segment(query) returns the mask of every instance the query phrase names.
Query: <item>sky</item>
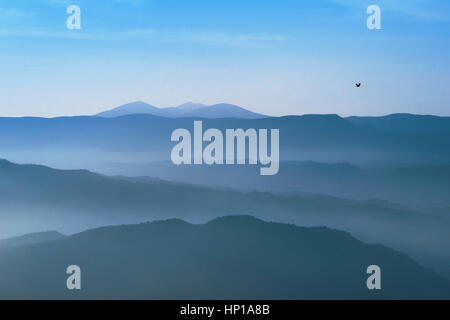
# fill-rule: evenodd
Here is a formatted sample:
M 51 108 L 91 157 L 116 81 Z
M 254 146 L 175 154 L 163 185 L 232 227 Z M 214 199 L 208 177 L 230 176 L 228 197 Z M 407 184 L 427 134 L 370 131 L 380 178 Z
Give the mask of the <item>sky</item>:
M 69 0 L 1 0 L 0 5 L 0 116 L 34 116 L 49 117 L 93 114 L 133 101 L 143 101 L 161 107 L 175 106 L 190 101 L 211 104 L 226 102 L 242 106 L 252 111 L 275 116 L 298 114 L 383 115 L 394 113 L 432 114 L 450 116 L 450 0 L 226 0 Z M 81 10 L 81 30 L 69 30 L 65 24 L 69 14 L 65 11 L 69 5 L 78 5 Z M 369 16 L 366 11 L 369 4 L 381 7 L 381 30 L 369 30 L 365 22 Z M 356 89 L 355 82 L 363 83 Z

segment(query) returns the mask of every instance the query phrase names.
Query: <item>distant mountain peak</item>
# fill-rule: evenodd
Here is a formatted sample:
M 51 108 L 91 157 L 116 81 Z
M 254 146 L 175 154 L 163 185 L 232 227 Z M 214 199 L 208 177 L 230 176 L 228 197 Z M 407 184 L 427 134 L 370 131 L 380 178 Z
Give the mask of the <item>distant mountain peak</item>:
M 204 107 L 193 111 L 184 115 L 186 117 L 213 118 L 230 118 L 253 119 L 258 119 L 267 117 L 267 116 L 250 111 L 244 108 L 232 104 L 226 103 L 220 103 L 213 105 Z
M 99 117 L 111 118 L 134 114 L 148 114 L 162 117 L 171 118 L 193 117 L 214 119 L 215 118 L 230 118 L 253 119 L 265 118 L 267 116 L 252 112 L 246 109 L 232 104 L 222 103 L 209 106 L 200 103 L 188 102 L 176 107 L 168 108 L 159 108 L 141 101 L 137 101 L 135 102 L 129 103 L 110 110 L 105 111 L 95 115 Z
M 186 102 L 174 108 L 186 111 L 191 111 L 205 107 L 207 106 L 201 103 L 190 102 Z
M 136 101 L 131 103 L 125 104 L 115 108 L 100 113 L 95 116 L 110 118 L 133 114 L 153 114 L 160 109 L 154 106 L 144 102 L 140 101 Z

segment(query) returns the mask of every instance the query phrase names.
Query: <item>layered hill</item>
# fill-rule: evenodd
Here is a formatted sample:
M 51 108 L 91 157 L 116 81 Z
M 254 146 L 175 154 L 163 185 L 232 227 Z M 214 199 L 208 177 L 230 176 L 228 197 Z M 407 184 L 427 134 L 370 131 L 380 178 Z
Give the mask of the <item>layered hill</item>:
M 148 163 L 158 161 L 169 161 L 171 152 L 174 145 L 170 138 L 173 131 L 182 127 L 193 132 L 194 120 L 199 118 L 169 118 L 139 114 L 112 118 L 92 117 L 70 117 L 49 119 L 39 118 L 0 118 L 0 149 L 2 156 L 17 162 L 39 163 L 62 168 L 91 168 L 96 165 L 108 162 Z M 450 133 L 430 130 L 420 135 L 388 130 L 367 124 L 361 124 L 333 115 L 308 115 L 276 118 L 250 119 L 203 119 L 203 129 L 216 128 L 223 132 L 227 129 L 280 129 L 280 161 L 293 161 L 346 162 L 354 164 L 448 164 L 450 160 Z M 415 124 L 423 118 L 418 116 L 411 124 Z
M 135 225 L 101 228 L 77 234 L 61 240 L 11 249 L 0 249 L 0 274 L 7 276 L 0 277 L 0 298 L 53 299 L 280 299 L 450 299 L 450 286 L 448 282 L 420 266 L 407 256 L 382 246 L 364 244 L 346 233 L 323 228 L 303 228 L 292 225 L 264 222 L 248 216 L 232 216 L 214 220 L 202 225 L 193 225 L 180 220 L 171 220 Z M 75 264 L 81 267 L 82 273 L 82 291 L 67 291 L 66 286 L 66 267 Z M 380 266 L 382 271 L 382 291 L 369 291 L 366 285 L 367 267 L 374 264 Z
M 305 226 L 326 226 L 350 232 L 359 238 L 371 242 L 384 244 L 407 253 L 444 274 L 450 264 L 450 258 L 448 251 L 450 220 L 444 215 L 430 211 L 405 207 L 374 201 L 356 201 L 300 195 L 279 195 L 266 192 L 244 192 L 191 185 L 152 179 L 129 179 L 108 177 L 82 170 L 74 171 L 55 170 L 47 167 L 30 165 L 18 165 L 5 161 L 0 161 L 0 218 L 2 222 L 0 226 L 0 238 L 32 232 L 47 230 L 58 230 L 67 234 L 103 225 L 139 223 L 143 221 L 172 218 L 181 218 L 188 221 L 198 223 L 226 215 L 247 214 L 273 221 L 293 223 Z
M 62 239 L 66 237 L 66 236 L 58 232 L 54 231 L 49 231 L 47 232 L 43 232 L 28 234 L 21 236 L 14 237 L 5 239 L 0 239 L 0 248 L 11 247 L 16 247 L 33 244 L 49 242 Z
M 346 163 L 322 163 L 310 161 L 281 161 L 279 174 L 272 176 L 260 176 L 258 166 L 178 166 L 169 161 L 147 163 L 105 163 L 92 169 L 110 175 L 119 175 L 137 177 L 145 176 L 186 183 L 196 184 L 214 187 L 224 187 L 242 190 L 253 190 L 275 192 L 298 192 L 324 194 L 333 196 L 358 200 L 366 200 L 377 199 L 421 207 L 446 207 L 450 205 L 450 165 L 394 165 L 385 167 L 373 168 L 363 167 Z
M 144 102 L 139 101 L 120 106 L 97 114 L 96 116 L 110 118 L 128 115 L 139 114 L 144 114 L 172 118 L 192 117 L 205 118 L 231 118 L 254 119 L 264 118 L 265 116 L 235 105 L 223 103 L 207 106 L 203 104 L 188 102 L 176 107 L 163 108 L 159 108 Z

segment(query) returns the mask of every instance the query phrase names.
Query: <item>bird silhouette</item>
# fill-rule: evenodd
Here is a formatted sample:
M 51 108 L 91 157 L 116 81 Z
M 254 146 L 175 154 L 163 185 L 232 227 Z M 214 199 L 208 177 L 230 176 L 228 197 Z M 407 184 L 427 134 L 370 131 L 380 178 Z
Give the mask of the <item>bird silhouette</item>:
M 361 87 L 361 83 L 356 83 L 356 87 L 359 87 L 357 88 Z

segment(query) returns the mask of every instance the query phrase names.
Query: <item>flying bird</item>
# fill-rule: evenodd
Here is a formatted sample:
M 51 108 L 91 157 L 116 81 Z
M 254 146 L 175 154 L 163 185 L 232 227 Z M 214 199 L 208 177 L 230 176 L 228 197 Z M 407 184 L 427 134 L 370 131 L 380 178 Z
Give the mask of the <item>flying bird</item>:
M 356 87 L 358 87 L 358 89 L 361 85 L 361 83 L 356 83 Z

